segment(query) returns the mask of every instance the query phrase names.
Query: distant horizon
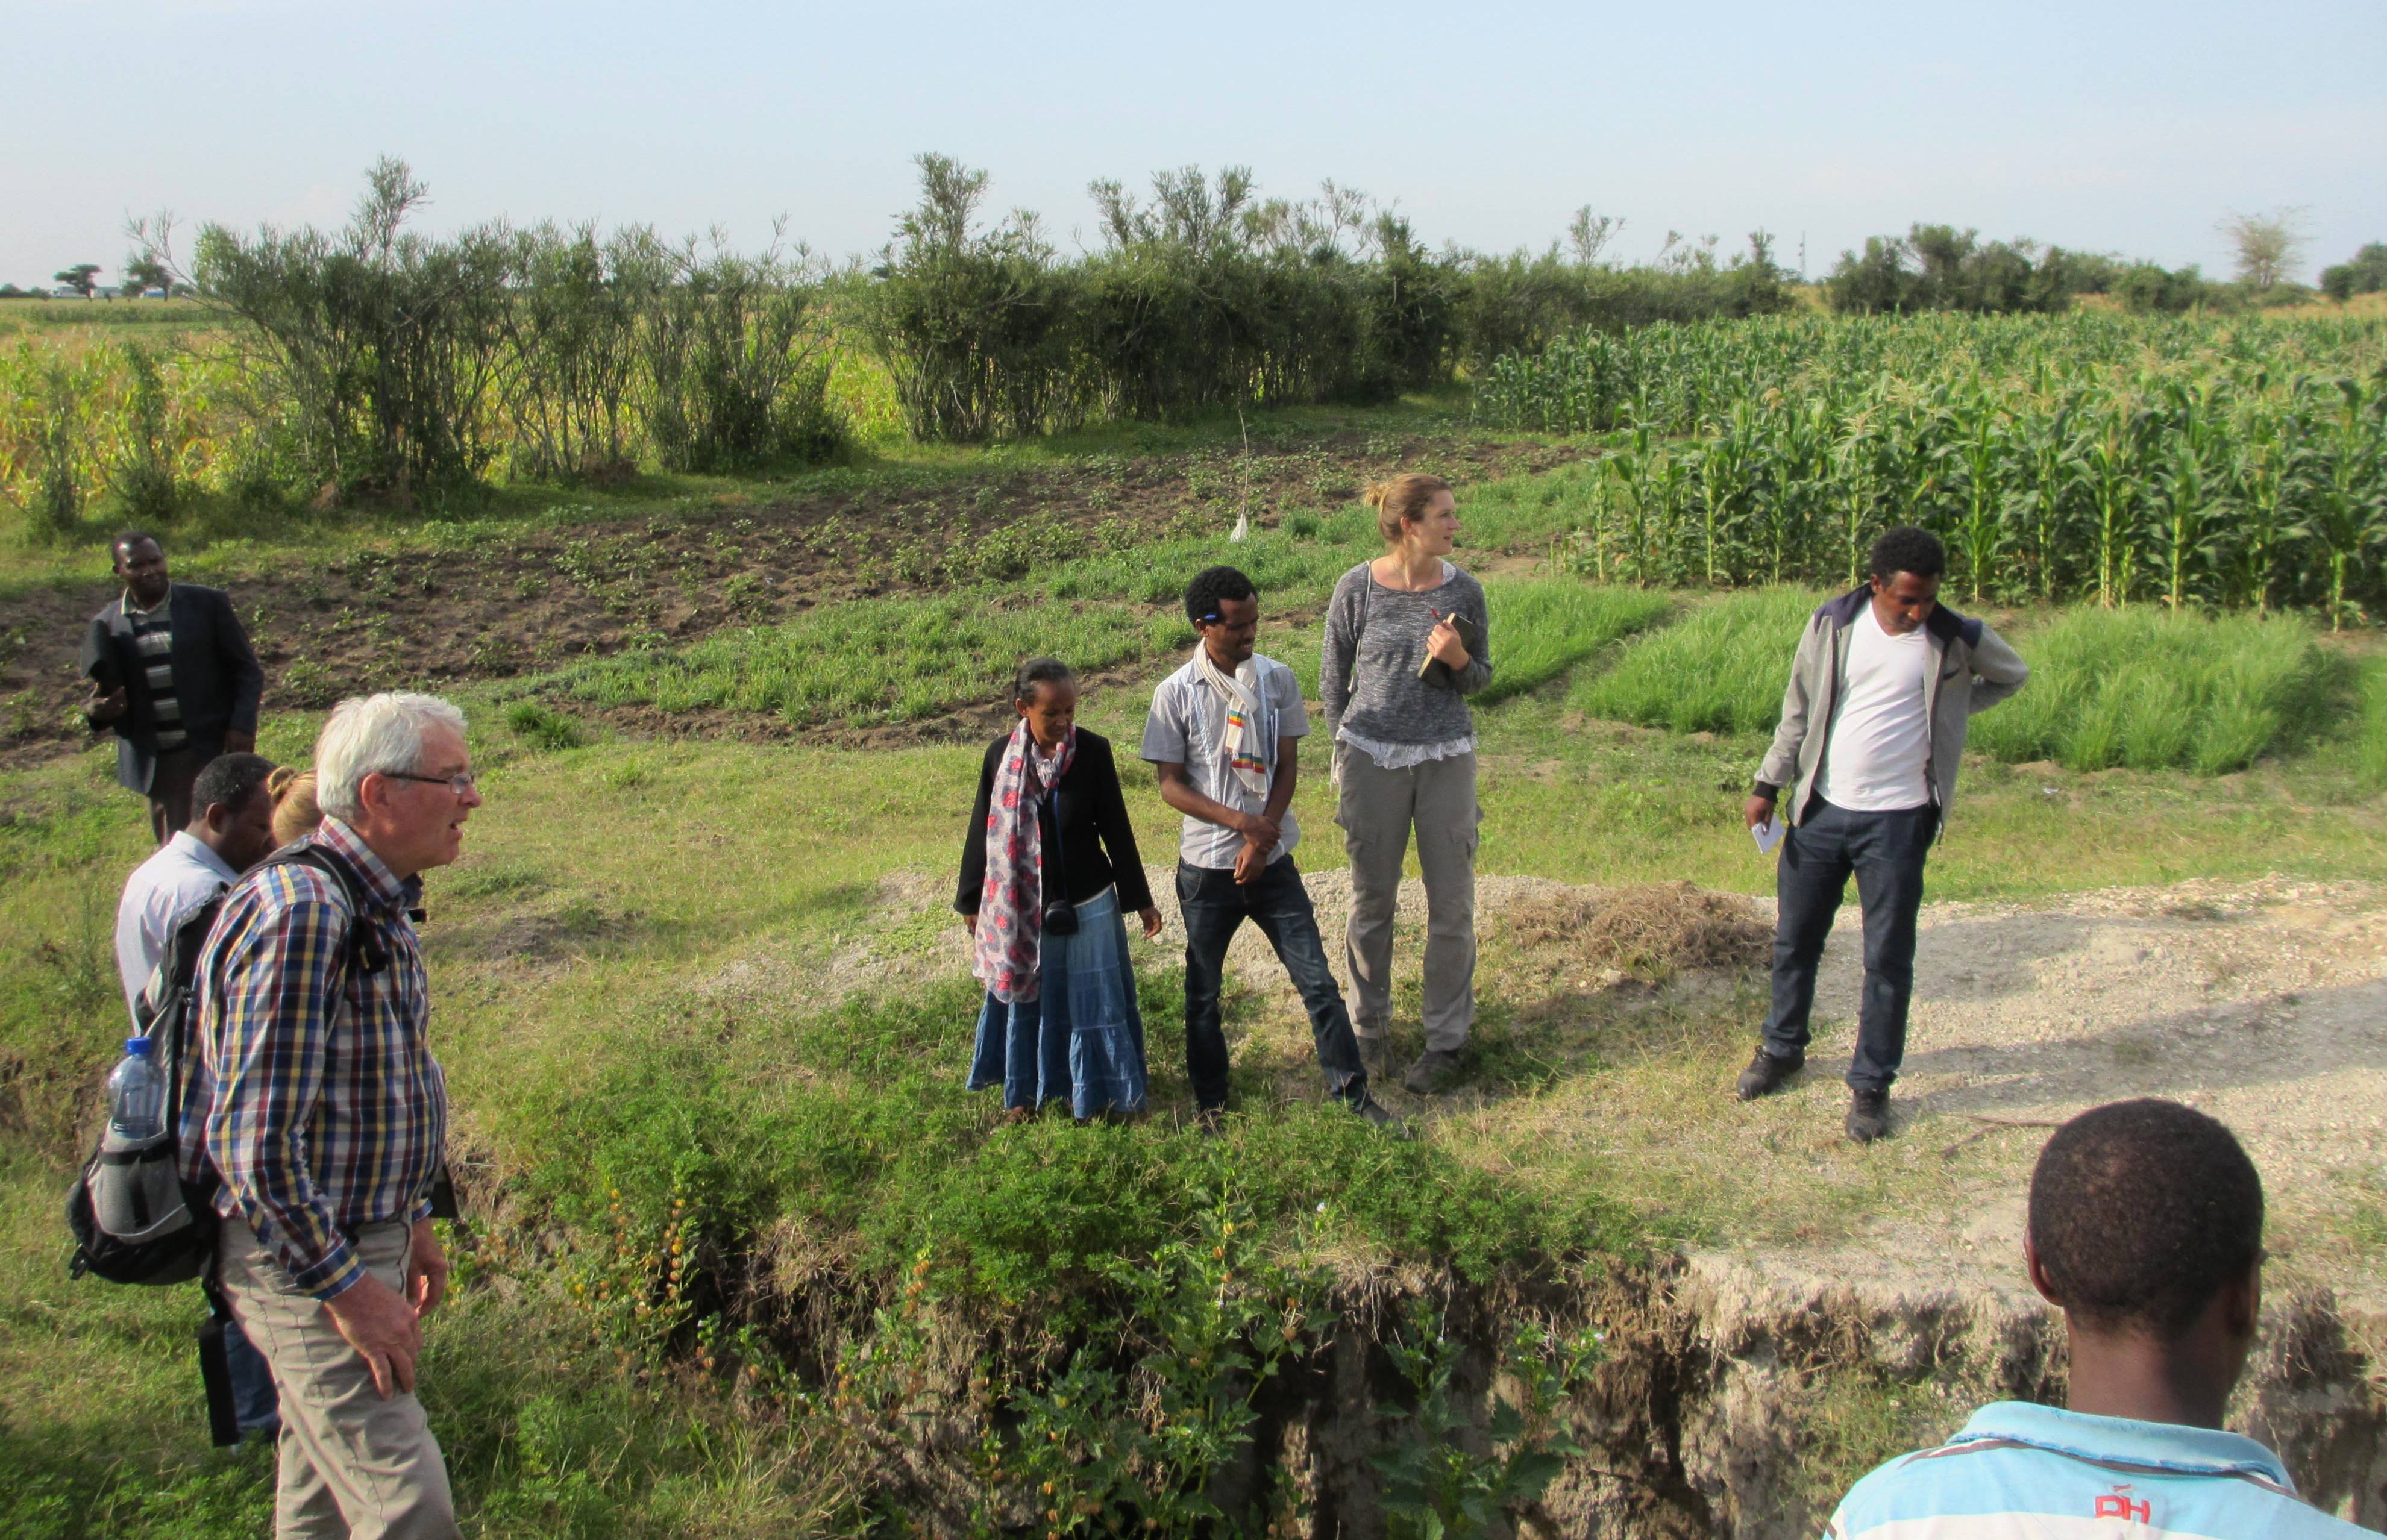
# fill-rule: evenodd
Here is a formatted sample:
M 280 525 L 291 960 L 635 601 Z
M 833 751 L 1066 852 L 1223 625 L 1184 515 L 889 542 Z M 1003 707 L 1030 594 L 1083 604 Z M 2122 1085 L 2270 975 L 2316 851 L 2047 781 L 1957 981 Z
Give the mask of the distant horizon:
M 124 0 L 101 32 L 77 12 L 37 10 L 9 22 L 17 75 L 0 107 L 0 278 L 32 287 L 76 261 L 120 275 L 126 220 L 170 208 L 193 223 L 338 225 L 378 155 L 404 158 L 432 189 L 422 228 L 445 232 L 493 219 L 648 224 L 675 238 L 720 226 L 736 247 L 755 249 L 784 213 L 789 236 L 839 261 L 877 252 L 916 195 L 915 153 L 935 149 L 991 172 L 989 215 L 1034 208 L 1062 249 L 1099 245 L 1087 183 L 1111 177 L 1139 189 L 1160 168 L 1251 166 L 1266 196 L 1306 197 L 1327 177 L 1397 208 L 1430 248 L 1542 249 L 1583 204 L 1626 221 L 1615 259 L 1648 261 L 1672 230 L 1735 250 L 1763 227 L 1785 265 L 1819 278 L 1844 251 L 1919 221 L 2229 275 L 2224 216 L 2297 208 L 2309 243 L 2292 271 L 2303 283 L 2387 231 L 2387 8 L 2371 0 L 2285 0 L 2259 15 L 2202 0 L 2161 9 L 2107 0 L 2024 0 L 1989 18 L 1853 0 L 1806 12 L 1728 0 L 1688 23 L 1636 10 L 1494 0 L 1465 14 L 1402 0 L 1366 8 L 1229 0 L 1192 17 L 1062 2 L 1002 13 L 941 0 L 900 0 L 865 15 L 730 4 L 697 19 L 621 0 L 301 4 L 300 0 Z

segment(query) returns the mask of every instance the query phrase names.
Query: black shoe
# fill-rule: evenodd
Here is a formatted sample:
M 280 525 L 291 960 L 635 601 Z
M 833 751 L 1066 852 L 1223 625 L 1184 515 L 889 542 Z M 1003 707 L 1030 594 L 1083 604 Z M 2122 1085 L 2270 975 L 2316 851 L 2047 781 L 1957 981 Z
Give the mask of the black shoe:
M 1761 1046 L 1739 1076 L 1737 1086 L 1737 1098 L 1744 1101 L 1753 1100 L 1771 1093 L 1782 1088 L 1803 1068 L 1803 1055 L 1797 1058 L 1784 1058 L 1774 1055 Z
M 1223 1106 L 1197 1108 L 1194 1117 L 1194 1125 L 1200 1132 L 1214 1137 L 1222 1133 L 1226 1110 Z
M 1460 1062 L 1459 1054 L 1450 1051 L 1427 1049 L 1413 1065 L 1403 1080 L 1404 1088 L 1413 1094 L 1425 1095 L 1435 1094 L 1455 1085 L 1459 1079 Z
M 1885 1089 L 1875 1091 L 1857 1090 L 1853 1092 L 1845 1127 L 1848 1138 L 1860 1143 L 1868 1143 L 1889 1132 L 1888 1092 Z
M 1383 1106 L 1371 1096 L 1363 1092 L 1358 1099 L 1345 1103 L 1353 1113 L 1396 1137 L 1405 1134 L 1407 1129 L 1402 1119 Z

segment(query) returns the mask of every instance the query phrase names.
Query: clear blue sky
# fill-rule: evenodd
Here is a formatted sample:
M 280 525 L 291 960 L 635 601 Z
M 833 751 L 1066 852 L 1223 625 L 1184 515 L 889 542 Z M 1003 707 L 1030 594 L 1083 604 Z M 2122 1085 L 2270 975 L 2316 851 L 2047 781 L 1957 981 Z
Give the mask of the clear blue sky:
M 1267 194 L 1299 196 L 1327 176 L 1398 204 L 1426 240 L 1496 248 L 1548 242 L 1581 203 L 1625 217 L 1624 255 L 1649 255 L 1671 229 L 1738 239 L 1762 224 L 1817 272 L 1843 247 L 1920 218 L 2228 271 L 2215 221 L 2228 210 L 2302 206 L 2313 244 L 2305 273 L 2387 234 L 2387 0 L 1908 5 L 1250 4 L 1183 6 L 890 3 L 827 6 L 238 0 L 124 0 L 99 6 L 0 0 L 0 278 L 27 284 L 73 260 L 121 261 L 125 215 L 160 208 L 234 224 L 340 221 L 376 155 L 402 155 L 431 185 L 435 228 L 500 215 L 648 221 L 676 234 L 717 225 L 751 245 L 784 213 L 791 234 L 835 257 L 876 249 L 913 192 L 912 155 L 940 149 L 993 172 L 996 206 L 1037 208 L 1057 236 L 1094 242 L 1086 182 L 1189 163 L 1251 165 Z

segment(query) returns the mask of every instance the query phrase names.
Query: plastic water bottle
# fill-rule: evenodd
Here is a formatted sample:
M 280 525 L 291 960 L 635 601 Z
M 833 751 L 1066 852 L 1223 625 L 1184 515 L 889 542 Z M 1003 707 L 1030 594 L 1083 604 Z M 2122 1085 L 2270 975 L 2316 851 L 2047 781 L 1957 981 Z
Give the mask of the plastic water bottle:
M 122 1142 L 145 1142 L 162 1134 L 166 1084 L 152 1054 L 153 1045 L 149 1038 L 143 1036 L 126 1040 L 125 1056 L 109 1076 L 107 1085 L 111 1112 L 110 1133 Z

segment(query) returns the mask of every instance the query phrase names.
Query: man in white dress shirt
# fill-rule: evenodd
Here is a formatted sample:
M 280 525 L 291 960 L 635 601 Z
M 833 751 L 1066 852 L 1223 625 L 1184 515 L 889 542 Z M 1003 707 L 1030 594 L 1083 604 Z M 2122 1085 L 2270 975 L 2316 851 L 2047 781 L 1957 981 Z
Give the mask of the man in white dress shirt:
M 1777 730 L 1745 806 L 1745 822 L 1756 830 L 1781 814 L 1787 826 L 1777 873 L 1778 915 L 1772 972 L 1772 1001 L 1760 1048 L 1739 1078 L 1737 1093 L 1746 1101 L 1776 1091 L 1803 1067 L 1819 958 L 1851 875 L 1855 876 L 1863 910 L 1864 978 L 1856 1046 L 1847 1079 L 1852 1095 L 1845 1128 L 1850 1139 L 1865 1143 L 1889 1130 L 1888 1092 L 1903 1058 L 1925 858 L 1952 798 L 1970 716 L 2019 691 L 2029 671 L 2013 649 L 1983 624 L 1937 603 L 1946 553 L 1937 536 L 1910 525 L 1885 533 L 1871 549 L 1870 582 L 1815 610 L 1797 650 Z
M 216 756 L 200 771 L 192 787 L 193 817 L 132 875 L 120 902 L 115 940 L 120 979 L 137 1030 L 139 1000 L 177 928 L 193 911 L 213 900 L 276 848 L 272 827 L 273 799 L 266 785 L 274 764 L 256 753 L 235 752 Z M 264 1358 L 246 1342 L 236 1323 L 227 1322 L 224 1340 L 237 1428 L 244 1437 L 273 1437 L 280 1428 L 279 1398 Z
M 243 752 L 220 755 L 204 767 L 193 788 L 193 815 L 188 826 L 177 832 L 131 876 L 120 901 L 116 929 L 116 952 L 121 985 L 137 1027 L 139 999 L 179 922 L 196 907 L 211 900 L 274 849 L 272 823 L 273 802 L 265 783 L 274 765 L 259 755 Z

